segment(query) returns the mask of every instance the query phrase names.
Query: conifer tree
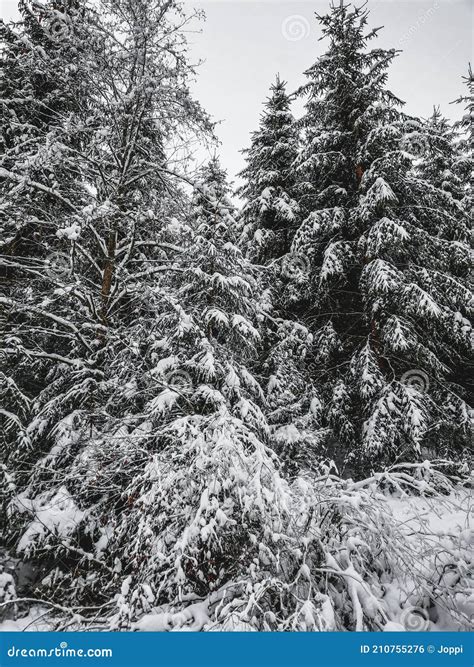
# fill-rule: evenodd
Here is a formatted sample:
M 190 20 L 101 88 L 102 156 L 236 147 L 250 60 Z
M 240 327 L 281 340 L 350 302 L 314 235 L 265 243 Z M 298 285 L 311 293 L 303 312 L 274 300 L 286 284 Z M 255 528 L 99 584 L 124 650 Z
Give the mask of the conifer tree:
M 366 30 L 368 15 L 364 9 L 335 6 L 327 16 L 318 17 L 325 37 L 329 39 L 328 51 L 308 70 L 306 112 L 302 120 L 305 136 L 298 164 L 302 205 L 308 214 L 294 237 L 293 252 L 305 255 L 310 269 L 299 293 L 306 312 L 304 318 L 314 333 L 315 380 L 323 396 L 322 424 L 333 433 L 332 441 L 341 460 L 349 451 L 362 466 L 426 455 L 422 448 L 428 447 L 438 456 L 459 456 L 467 445 L 469 431 L 464 379 L 460 371 L 469 356 L 468 223 L 465 210 L 439 180 L 431 182 L 420 171 L 420 155 L 429 143 L 430 132 L 420 120 L 402 114 L 399 99 L 385 87 L 389 67 L 396 50 L 366 49 L 377 30 Z
M 86 355 L 89 347 L 73 322 L 64 321 L 62 307 L 56 305 L 61 299 L 58 293 L 65 285 L 70 259 L 61 235 L 70 235 L 72 249 L 78 228 L 78 211 L 91 200 L 81 175 L 83 164 L 77 154 L 79 148 L 85 150 L 88 140 L 84 128 L 87 83 L 85 63 L 76 56 L 86 39 L 90 14 L 76 9 L 73 3 L 50 3 L 43 5 L 20 2 L 23 20 L 17 27 L 2 25 L 2 109 L 4 118 L 0 167 L 0 190 L 2 198 L 2 220 L 1 263 L 4 290 L 0 304 L 4 317 L 1 384 L 5 410 L 1 449 L 4 460 L 16 460 L 19 471 L 24 470 L 34 447 L 29 423 L 34 420 L 34 399 L 52 382 L 56 366 L 63 363 L 76 368 L 77 377 L 82 363 L 75 353 Z
M 469 179 L 470 160 L 465 154 L 463 143 L 458 127 L 454 126 L 445 118 L 441 114 L 439 108 L 435 108 L 432 115 L 424 126 L 425 137 L 419 148 L 420 156 L 413 169 L 422 179 L 426 180 L 437 188 L 443 190 L 459 201 L 463 199 L 466 194 L 466 185 Z
M 461 119 L 455 124 L 455 128 L 460 134 L 460 138 L 458 148 L 457 159 L 455 163 L 456 173 L 462 172 L 466 174 L 464 180 L 465 184 L 463 204 L 469 214 L 472 209 L 473 193 L 473 172 L 472 168 L 473 156 L 474 120 L 474 103 L 473 99 L 474 81 L 474 75 L 470 64 L 467 73 L 463 80 L 468 90 L 468 95 L 463 95 L 454 102 L 463 106 L 464 113 Z
M 288 252 L 298 223 L 299 207 L 295 197 L 295 178 L 293 167 L 298 148 L 298 134 L 293 116 L 290 109 L 291 103 L 290 98 L 286 92 L 286 84 L 277 76 L 276 82 L 271 86 L 271 94 L 266 102 L 259 129 L 252 134 L 251 147 L 243 152 L 246 157 L 247 165 L 240 175 L 244 178 L 244 184 L 237 192 L 245 201 L 241 216 L 245 242 L 248 246 L 250 255 L 256 263 L 265 264 L 280 257 Z
M 175 286 L 177 305 L 187 313 L 182 315 L 191 325 L 186 339 L 178 330 L 175 341 L 189 356 L 185 367 L 177 369 L 189 374 L 192 387 L 199 385 L 205 412 L 215 410 L 225 403 L 241 418 L 265 429 L 263 417 L 258 407 L 261 391 L 247 363 L 251 365 L 256 357 L 260 342 L 258 302 L 256 296 L 255 270 L 236 245 L 235 210 L 230 199 L 230 189 L 226 181 L 226 175 L 215 157 L 201 171 L 196 182 L 191 205 L 191 215 L 185 256 L 180 263 L 179 273 L 170 284 Z M 206 398 L 206 379 L 209 380 L 209 394 Z M 194 407 L 199 413 L 199 401 Z M 246 402 L 254 395 L 253 402 Z
M 160 390 L 145 406 L 141 428 L 155 434 L 154 455 L 132 481 L 128 492 L 133 501 L 130 511 L 122 516 L 115 532 L 113 548 L 133 562 L 134 554 L 142 554 L 143 562 L 137 575 L 130 568 L 132 591 L 138 591 L 146 584 L 151 587 L 158 603 L 176 603 L 185 595 L 208 596 L 235 577 L 247 576 L 251 568 L 257 573 L 258 540 L 266 540 L 265 529 L 271 520 L 279 522 L 278 513 L 283 512 L 285 485 L 278 475 L 278 461 L 267 445 L 268 427 L 261 409 L 262 391 L 252 369 L 260 342 L 254 270 L 235 243 L 236 225 L 225 174 L 215 157 L 199 174 L 192 200 L 185 252 L 176 275 L 166 282 L 169 306 L 157 325 L 156 364 L 151 372 Z M 131 602 L 127 595 L 120 605 L 116 622 L 126 626 Z M 129 526 L 138 520 L 143 527 L 130 542 Z M 278 541 L 272 548 L 282 548 Z
M 265 314 L 263 325 L 263 349 L 261 357 L 261 374 L 265 379 L 267 414 L 271 430 L 272 445 L 283 461 L 287 472 L 294 474 L 302 467 L 316 465 L 315 449 L 321 441 L 321 433 L 315 426 L 312 410 L 317 403 L 315 390 L 308 372 L 308 353 L 312 345 L 312 336 L 306 327 L 295 318 L 294 305 L 286 290 L 293 290 L 295 277 L 302 275 L 299 257 L 290 254 L 292 240 L 300 222 L 300 208 L 296 198 L 296 180 L 295 163 L 298 153 L 299 135 L 296 123 L 290 109 L 291 101 L 286 91 L 286 84 L 277 77 L 261 118 L 259 129 L 253 133 L 251 147 L 245 151 L 247 165 L 241 174 L 245 183 L 237 192 L 245 200 L 239 222 L 243 227 L 242 243 L 253 261 L 262 266 L 257 275 L 262 292 L 262 309 Z

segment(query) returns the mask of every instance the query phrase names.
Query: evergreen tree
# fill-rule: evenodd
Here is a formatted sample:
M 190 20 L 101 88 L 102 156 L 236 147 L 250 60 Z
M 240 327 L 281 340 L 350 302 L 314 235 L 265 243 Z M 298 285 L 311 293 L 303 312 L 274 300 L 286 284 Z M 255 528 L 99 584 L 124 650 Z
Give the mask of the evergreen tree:
M 340 460 L 350 451 L 359 463 L 423 457 L 422 447 L 432 448 L 438 456 L 458 456 L 468 441 L 468 415 L 462 369 L 469 355 L 468 288 L 468 221 L 464 208 L 441 184 L 424 177 L 419 167 L 420 149 L 429 144 L 430 132 L 421 121 L 406 116 L 399 110 L 400 102 L 385 86 L 389 66 L 397 52 L 365 48 L 378 30 L 366 31 L 368 13 L 363 9 L 338 6 L 320 20 L 324 36 L 329 39 L 328 51 L 307 71 L 308 83 L 303 90 L 308 96 L 302 124 L 305 130 L 304 144 L 298 163 L 302 203 L 308 214 L 294 238 L 293 251 L 304 255 L 310 265 L 309 278 L 299 292 L 305 307 L 305 319 L 314 333 L 315 382 L 323 395 L 322 423 L 331 429 Z
M 84 355 L 88 348 L 84 337 L 73 323 L 63 321 L 63 307 L 53 304 L 65 299 L 57 292 L 64 287 L 69 260 L 60 229 L 67 230 L 73 247 L 78 227 L 78 211 L 91 200 L 81 176 L 81 159 L 77 157 L 77 150 L 86 150 L 88 139 L 83 129 L 87 92 L 86 67 L 81 59 L 76 63 L 78 50 L 86 39 L 90 14 L 76 9 L 72 3 L 50 3 L 45 6 L 20 2 L 23 22 L 17 27 L 2 25 L 2 108 L 5 121 L 2 126 L 2 155 L 0 163 L 0 188 L 2 199 L 2 221 L 1 262 L 5 290 L 0 302 L 4 318 L 2 355 L 4 372 L 1 376 L 4 427 L 0 446 L 3 460 L 16 460 L 20 476 L 26 469 L 34 447 L 29 422 L 33 419 L 35 398 L 53 379 L 55 366 L 64 363 L 76 368 L 76 374 L 80 375 L 81 360 L 75 354 Z
M 277 77 L 262 115 L 259 129 L 253 133 L 251 147 L 245 151 L 247 165 L 241 174 L 245 183 L 238 191 L 244 202 L 239 222 L 243 229 L 241 241 L 253 261 L 261 265 L 258 276 L 261 292 L 263 346 L 260 365 L 260 374 L 265 380 L 265 392 L 268 421 L 270 425 L 272 446 L 282 459 L 287 473 L 296 474 L 302 465 L 306 468 L 316 466 L 319 459 L 315 451 L 321 443 L 321 431 L 315 427 L 313 410 L 318 401 L 308 371 L 308 352 L 312 346 L 312 336 L 306 327 L 295 319 L 294 304 L 286 290 L 294 291 L 294 280 L 300 276 L 304 279 L 304 266 L 300 266 L 300 257 L 290 254 L 292 240 L 300 222 L 300 208 L 296 198 L 296 174 L 294 164 L 298 154 L 299 136 L 297 126 L 290 109 L 291 101 L 286 91 L 286 84 Z
M 230 190 L 218 161 L 215 157 L 199 174 L 191 204 L 191 217 L 186 253 L 180 264 L 179 274 L 169 283 L 170 291 L 176 290 L 176 303 L 189 325 L 186 337 L 176 321 L 178 329 L 174 338 L 178 347 L 173 356 L 187 355 L 186 365 L 177 369 L 189 374 L 192 387 L 201 386 L 195 396 L 197 401 L 193 409 L 198 413 L 201 409 L 214 411 L 226 403 L 239 417 L 265 432 L 265 423 L 259 407 L 261 391 L 248 365 L 252 366 L 260 344 L 259 319 L 256 294 L 257 285 L 253 268 L 236 244 L 235 210 L 230 200 Z M 197 399 L 202 390 L 202 400 Z M 210 383 L 206 389 L 206 378 Z
M 441 115 L 439 108 L 435 108 L 432 115 L 425 124 L 424 129 L 425 136 L 423 141 L 419 146 L 420 156 L 413 169 L 422 179 L 426 180 L 437 188 L 451 194 L 453 198 L 459 201 L 465 197 L 470 171 L 470 161 L 464 153 L 462 139 L 457 128 Z
M 288 253 L 298 223 L 299 207 L 295 197 L 295 177 L 293 165 L 298 149 L 298 132 L 290 109 L 291 103 L 285 88 L 286 84 L 277 77 L 276 81 L 271 87 L 271 95 L 265 104 L 265 109 L 261 117 L 259 129 L 253 133 L 251 147 L 243 152 L 246 157 L 247 165 L 241 173 L 245 183 L 237 192 L 245 201 L 241 216 L 242 220 L 244 243 L 248 245 L 250 257 L 258 264 L 265 264 Z
M 473 100 L 474 80 L 474 75 L 469 64 L 468 74 L 463 79 L 469 91 L 467 95 L 462 95 L 455 103 L 464 105 L 464 113 L 460 121 L 455 124 L 455 128 L 460 134 L 457 157 L 454 167 L 457 174 L 463 172 L 465 185 L 463 203 L 465 208 L 469 214 L 472 209 L 473 193 L 473 170 L 472 168 L 473 156 L 472 150 L 474 129 L 473 130 L 474 104 Z
M 236 223 L 224 172 L 214 158 L 201 172 L 195 187 L 185 252 L 176 274 L 166 282 L 170 306 L 157 324 L 156 365 L 151 372 L 161 390 L 145 406 L 141 428 L 155 434 L 154 455 L 132 481 L 128 492 L 134 500 L 130 512 L 123 514 L 115 531 L 113 547 L 131 563 L 138 553 L 143 561 L 137 574 L 131 569 L 133 586 L 129 594 L 148 584 L 156 596 L 156 603 L 177 603 L 183 596 L 196 595 L 204 598 L 230 581 L 258 570 L 258 543 L 264 539 L 267 522 L 276 521 L 282 528 L 285 483 L 278 476 L 278 461 L 266 444 L 268 428 L 261 409 L 262 391 L 251 370 L 260 341 L 254 271 L 235 243 Z M 129 621 L 130 596 L 126 596 L 120 605 L 116 622 L 120 625 Z M 138 521 L 142 527 L 130 541 L 130 525 Z M 271 550 L 282 548 L 278 541 Z

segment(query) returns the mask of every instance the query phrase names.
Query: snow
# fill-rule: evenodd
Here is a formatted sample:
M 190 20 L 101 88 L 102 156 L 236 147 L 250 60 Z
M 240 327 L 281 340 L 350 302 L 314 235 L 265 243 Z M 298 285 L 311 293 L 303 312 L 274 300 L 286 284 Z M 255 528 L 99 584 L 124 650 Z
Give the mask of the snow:
M 209 623 L 208 606 L 208 602 L 200 602 L 189 606 L 182 611 L 175 613 L 164 612 L 158 613 L 154 613 L 146 615 L 135 624 L 134 629 L 140 631 L 150 632 L 171 631 L 199 631 L 203 629 L 205 625 Z
M 170 410 L 180 397 L 179 393 L 168 388 L 167 388 L 154 398 L 148 403 L 147 408 L 151 414 L 159 414 L 164 413 Z
M 277 442 L 282 442 L 286 444 L 298 443 L 301 439 L 301 435 L 299 431 L 294 424 L 289 424 L 278 428 L 274 432 L 274 436 Z
M 56 234 L 59 239 L 64 238 L 70 241 L 75 241 L 79 239 L 81 231 L 81 227 L 78 223 L 74 223 L 71 225 L 57 230 Z
M 175 369 L 179 364 L 179 358 L 174 355 L 172 356 L 163 358 L 158 361 L 153 369 L 153 373 L 160 375 L 164 374 L 171 370 Z
M 430 576 L 431 569 L 439 565 L 436 561 L 444 552 L 433 548 L 433 539 L 438 540 L 449 557 L 445 562 L 460 562 L 467 578 L 474 545 L 474 503 L 468 489 L 461 488 L 453 491 L 451 495 L 425 498 L 396 494 L 382 496 L 373 491 L 373 502 L 383 509 L 385 505 L 392 515 L 393 527 L 400 530 L 409 552 L 410 567 L 406 569 L 402 561 L 399 569 L 384 573 L 382 581 L 385 592 L 382 600 L 377 600 L 360 573 L 350 564 L 343 569 L 335 558 L 328 555 L 327 566 L 336 571 L 340 571 L 347 583 L 358 618 L 358 630 L 362 629 L 362 618 L 374 616 L 381 611 L 386 619 L 381 629 L 385 631 L 405 631 L 407 622 L 406 617 L 413 605 L 416 614 L 416 599 L 413 595 L 414 587 L 413 573 L 418 571 Z M 144 632 L 218 630 L 252 630 L 243 619 L 216 623 L 213 617 L 216 602 L 225 592 L 225 587 L 204 600 L 186 604 L 179 609 L 170 605 L 153 608 L 135 623 L 132 629 Z M 456 614 L 447 611 L 442 602 L 434 606 L 426 620 L 429 631 L 459 630 L 465 628 L 466 620 L 474 615 L 474 597 L 467 587 L 464 592 L 457 593 Z M 306 600 L 299 611 L 299 619 L 307 630 L 331 631 L 337 629 L 333 604 L 328 596 L 318 593 L 314 601 Z M 27 616 L 18 619 L 6 618 L 0 624 L 0 631 L 49 630 L 52 613 L 40 606 L 32 607 Z M 206 542 L 218 527 L 224 528 L 230 519 L 218 505 L 213 518 L 201 527 L 201 535 Z M 208 514 L 217 496 L 209 494 L 219 494 L 221 487 L 217 485 L 202 493 L 197 519 Z M 347 542 L 349 550 L 355 552 L 369 547 L 355 536 Z M 122 581 L 120 597 L 124 602 L 131 592 L 131 576 Z M 310 582 L 312 576 L 311 565 L 303 562 L 299 569 L 299 577 Z M 7 590 L 13 580 L 10 574 L 0 574 L 0 600 L 3 591 Z M 365 501 L 351 491 L 347 498 L 353 508 L 362 508 Z M 152 603 L 154 597 L 149 587 L 144 593 Z M 281 537 L 275 533 L 272 541 L 278 541 Z M 184 540 L 192 539 L 192 534 L 188 533 Z
M 16 598 L 15 582 L 13 576 L 9 573 L 0 571 L 0 603 L 4 602 L 8 600 L 12 600 Z
M 469 582 L 469 571 L 472 566 L 474 550 L 474 502 L 469 489 L 458 489 L 449 496 L 437 496 L 433 498 L 407 497 L 389 496 L 386 501 L 405 536 L 410 550 L 410 556 L 419 570 L 429 573 L 445 564 L 448 572 L 451 568 L 454 573 L 460 572 L 466 581 L 465 589 L 456 594 L 456 614 L 447 612 L 442 601 L 435 605 L 430 614 L 428 629 L 432 631 L 451 631 L 466 628 L 470 619 L 474 618 L 474 587 Z M 389 586 L 388 602 L 392 603 L 395 616 L 403 613 L 402 605 L 407 605 L 413 590 L 413 583 L 409 573 L 401 571 L 398 575 L 398 580 Z
M 53 534 L 60 538 L 66 538 L 72 534 L 84 517 L 84 512 L 79 509 L 68 490 L 62 485 L 55 494 L 45 492 L 34 499 L 30 499 L 23 495 L 15 498 L 12 503 L 21 512 L 29 512 L 35 517 L 21 537 L 17 545 L 17 551 L 29 553 L 35 542 L 47 539 L 49 535 Z
M 0 632 L 46 632 L 51 631 L 52 627 L 50 621 L 49 613 L 47 608 L 38 605 L 31 608 L 27 615 L 14 619 L 7 619 L 0 622 Z
M 427 572 L 436 565 L 437 550 L 427 550 L 425 541 L 419 539 L 420 532 L 446 539 L 446 550 L 459 544 L 468 560 L 472 560 L 474 541 L 472 497 L 465 488 L 453 492 L 451 496 L 438 496 L 434 498 L 423 498 L 388 496 L 378 497 L 376 502 L 386 504 L 392 513 L 395 524 L 402 532 L 407 546 L 411 551 L 410 560 L 415 562 L 415 566 Z M 406 631 L 406 617 L 413 588 L 410 570 L 406 570 L 402 567 L 396 572 L 385 572 L 384 579 L 385 596 L 382 601 L 377 600 L 358 572 L 350 564 L 343 572 L 336 560 L 330 557 L 327 566 L 342 573 L 347 582 L 355 608 L 359 610 L 358 630 L 363 630 L 362 615 L 375 617 L 380 609 L 387 619 L 382 626 L 383 631 Z M 190 605 L 182 613 L 170 613 L 162 608 L 145 616 L 135 625 L 135 629 L 143 631 L 163 631 L 207 629 L 216 630 L 209 612 L 209 601 Z M 457 614 L 453 616 L 444 609 L 442 603 L 430 612 L 426 629 L 433 631 L 459 630 L 474 613 L 474 596 L 466 590 L 464 596 L 458 596 Z M 336 629 L 334 610 L 330 598 L 320 594 L 320 611 L 316 614 L 314 603 L 306 600 L 299 612 L 307 629 L 328 631 Z M 299 571 L 299 577 L 311 580 L 311 567 L 304 562 Z M 351 547 L 354 551 L 366 545 L 359 540 L 354 540 Z M 242 629 L 237 625 L 231 629 L 236 630 Z

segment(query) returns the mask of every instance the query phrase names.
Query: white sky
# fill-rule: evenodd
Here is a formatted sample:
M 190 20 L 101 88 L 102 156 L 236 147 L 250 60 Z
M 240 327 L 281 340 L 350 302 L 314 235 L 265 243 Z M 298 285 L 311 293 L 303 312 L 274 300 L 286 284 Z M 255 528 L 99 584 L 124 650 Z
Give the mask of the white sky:
M 199 70 L 199 79 L 195 86 L 196 94 L 203 105 L 216 119 L 223 120 L 217 131 L 222 143 L 220 153 L 231 178 L 244 166 L 239 150 L 249 145 L 249 133 L 256 129 L 263 102 L 267 96 L 269 87 L 277 72 L 287 81 L 289 90 L 294 90 L 306 79 L 301 75 L 325 49 L 314 13 L 326 13 L 330 0 L 284 1 L 272 0 L 206 0 L 197 5 L 205 10 L 207 17 L 202 34 L 192 36 L 194 54 L 206 61 Z M 371 44 L 389 48 L 393 47 L 404 49 L 392 66 L 389 82 L 391 90 L 407 103 L 405 108 L 408 112 L 426 117 L 430 115 L 434 104 L 439 105 L 446 116 L 458 118 L 461 107 L 448 104 L 466 90 L 460 78 L 467 73 L 468 62 L 472 60 L 472 6 L 470 0 L 369 0 L 369 26 L 386 26 Z M 295 29 L 294 41 L 288 40 L 283 33 L 293 25 Z
M 329 0 L 309 0 L 302 2 L 295 0 L 202 0 L 198 2 L 186 1 L 187 5 L 204 9 L 208 20 L 201 25 L 202 32 L 189 35 L 192 58 L 206 60 L 198 71 L 198 80 L 193 86 L 193 91 L 206 110 L 217 120 L 221 121 L 217 131 L 222 144 L 219 153 L 232 179 L 244 165 L 239 151 L 248 146 L 250 133 L 257 127 L 262 103 L 277 72 L 288 82 L 288 89 L 293 90 L 305 80 L 302 74 L 324 50 L 314 12 L 324 13 L 329 6 Z M 407 102 L 406 111 L 426 117 L 430 115 L 433 105 L 439 105 L 446 116 L 457 118 L 460 114 L 460 107 L 448 104 L 465 91 L 461 78 L 467 71 L 468 62 L 472 60 L 473 9 L 470 0 L 368 0 L 370 27 L 385 25 L 377 41 L 379 46 L 404 49 L 392 67 L 389 82 L 392 91 Z M 16 0 L 0 0 L 1 16 L 7 20 L 16 14 Z

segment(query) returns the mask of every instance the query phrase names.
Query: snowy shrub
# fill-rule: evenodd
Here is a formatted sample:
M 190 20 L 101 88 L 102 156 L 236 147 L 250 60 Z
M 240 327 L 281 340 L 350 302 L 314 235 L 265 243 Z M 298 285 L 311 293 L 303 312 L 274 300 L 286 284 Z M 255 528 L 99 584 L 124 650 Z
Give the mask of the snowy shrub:
M 450 518 L 452 513 L 462 519 L 468 497 L 463 493 L 447 498 L 437 493 L 435 486 L 401 470 L 394 470 L 360 482 L 343 481 L 334 476 L 324 476 L 318 480 L 298 479 L 285 492 L 286 509 L 291 511 L 291 520 L 285 526 L 285 536 L 275 534 L 272 512 L 261 513 L 260 520 L 270 522 L 267 530 L 253 528 L 256 549 L 246 551 L 249 558 L 234 559 L 231 580 L 206 594 L 186 596 L 187 604 L 176 600 L 170 605 L 163 605 L 137 622 L 136 627 L 143 630 L 201 629 L 310 630 L 372 630 L 409 629 L 403 625 L 410 610 L 416 608 L 424 623 L 425 628 L 467 628 L 472 610 L 472 580 L 470 572 L 472 532 L 459 526 L 454 531 Z M 405 488 L 431 494 L 414 503 Z M 450 485 L 440 471 L 431 470 L 432 476 L 438 484 Z M 441 516 L 447 510 L 438 528 L 433 528 L 437 514 Z M 387 485 L 398 489 L 395 495 L 387 495 Z M 209 495 L 206 489 L 204 506 L 209 513 Z M 416 471 L 424 478 L 429 466 Z M 225 531 L 214 526 L 216 536 Z M 197 515 L 202 516 L 202 497 L 198 511 Z M 181 574 L 183 585 L 187 578 L 184 570 Z M 232 527 L 234 537 L 239 533 Z
M 4 571 L 4 566 L 0 563 L 0 621 L 6 618 L 15 617 L 17 612 L 17 607 L 14 602 L 17 598 L 17 597 L 14 579 L 11 573 Z M 5 604 L 10 603 L 12 604 Z

